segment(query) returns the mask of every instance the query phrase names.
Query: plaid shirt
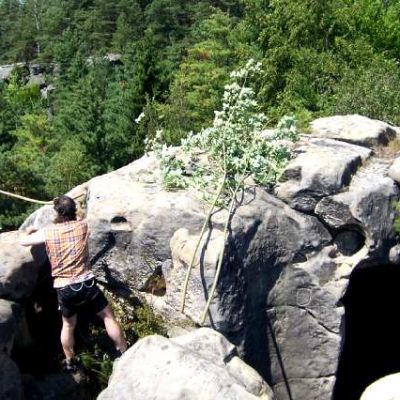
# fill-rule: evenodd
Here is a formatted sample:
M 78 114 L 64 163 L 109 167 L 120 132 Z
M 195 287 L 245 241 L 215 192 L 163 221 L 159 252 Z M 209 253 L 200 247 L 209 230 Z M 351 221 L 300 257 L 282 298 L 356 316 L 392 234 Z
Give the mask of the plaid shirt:
M 46 249 L 52 268 L 52 275 L 54 279 L 54 287 L 59 288 L 73 283 L 77 283 L 94 277 L 89 265 L 88 239 L 89 233 L 88 226 L 86 221 L 67 221 L 69 222 L 59 223 L 53 226 L 44 229 Z

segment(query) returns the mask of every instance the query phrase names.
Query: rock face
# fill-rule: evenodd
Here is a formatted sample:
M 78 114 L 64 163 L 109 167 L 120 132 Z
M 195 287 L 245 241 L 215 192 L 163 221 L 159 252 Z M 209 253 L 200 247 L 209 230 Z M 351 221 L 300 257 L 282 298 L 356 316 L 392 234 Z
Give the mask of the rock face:
M 0 298 L 6 298 L 12 300 L 19 300 L 28 297 L 32 292 L 36 283 L 39 268 L 43 266 L 46 261 L 45 251 L 43 246 L 36 246 L 33 250 L 19 245 L 22 236 L 22 232 L 8 232 L 0 235 Z
M 400 373 L 392 374 L 378 380 L 372 384 L 365 390 L 360 399 L 361 400 L 400 400 Z
M 400 157 L 399 157 L 395 159 L 390 168 L 388 173 L 389 177 L 395 181 L 395 182 L 400 183 Z
M 276 193 L 279 198 L 289 203 L 294 208 L 306 212 L 312 212 L 314 209 L 319 199 L 337 192 L 348 185 L 352 176 L 360 165 L 371 155 L 371 151 L 363 147 L 328 139 L 303 139 L 302 145 L 298 147 L 296 151 L 298 155 L 291 161 L 286 169 L 282 178 L 284 182 L 278 185 L 276 189 Z
M 150 171 L 157 172 L 154 159 L 145 157 L 136 164 L 92 180 L 89 187 L 89 195 L 87 203 L 88 211 L 88 219 L 91 231 L 91 241 L 90 246 L 95 266 L 104 280 L 112 280 L 115 285 L 122 285 L 141 290 L 145 289 L 149 278 L 160 268 L 163 261 L 170 258 L 170 249 L 169 242 L 175 231 L 184 226 L 195 233 L 200 229 L 207 207 L 187 191 L 167 192 L 154 182 L 158 177 L 149 175 Z
M 121 357 L 114 369 L 108 388 L 99 395 L 98 400 L 149 400 L 223 400 L 227 399 L 236 400 L 270 400 L 274 399 L 272 391 L 255 370 L 245 364 L 237 355 L 235 347 L 220 334 L 213 330 L 206 328 L 201 328 L 195 332 L 172 339 L 168 339 L 161 336 L 150 336 L 140 340 Z
M 400 251 L 393 226 L 396 215 L 395 205 L 399 198 L 399 189 L 389 170 L 391 163 L 365 147 L 385 143 L 393 137 L 394 129 L 386 124 L 356 116 L 318 120 L 313 123 L 313 134 L 324 138 L 303 138 L 296 150 L 296 158 L 290 162 L 279 185 L 271 191 L 253 186 L 243 193 L 230 225 L 221 274 L 205 325 L 215 328 L 235 344 L 242 359 L 258 371 L 273 389 L 277 400 L 331 400 L 345 331 L 343 299 L 352 273 L 360 268 L 398 262 Z M 93 265 L 100 280 L 109 285 L 137 293 L 147 291 L 153 277 L 163 275 L 166 283 L 166 293 L 162 298 L 146 294 L 157 308 L 174 324 L 199 323 L 214 277 L 221 251 L 223 226 L 227 211 L 221 210 L 215 212 L 195 259 L 186 299 L 184 314 L 180 313 L 182 286 L 209 205 L 189 190 L 165 191 L 159 183 L 158 161 L 152 156 L 146 156 L 123 168 L 93 179 L 77 190 L 86 195 L 87 217 L 91 231 L 90 247 Z M 31 255 L 15 250 L 18 246 L 0 245 L 0 296 L 14 301 L 28 296 L 35 279 L 17 274 L 32 260 Z M 32 215 L 24 225 L 44 226 L 52 221 L 51 208 L 45 207 Z M 0 235 L 0 243 L 9 243 L 14 234 Z M 157 337 L 157 343 L 165 340 L 171 348 L 181 344 Z
M 331 241 L 331 236 L 316 218 L 298 213 L 277 199 L 261 190 L 256 190 L 249 199 L 245 196 L 243 204 L 238 210 L 231 224 L 232 236 L 228 243 L 226 252 L 229 256 L 224 266 L 217 290 L 219 294 L 212 304 L 209 322 L 216 328 L 236 338 L 235 343 L 242 344 L 251 338 L 246 339 L 252 319 L 263 318 L 267 300 L 266 295 L 273 286 L 278 276 L 281 266 L 306 259 L 311 249 L 319 249 Z M 193 269 L 188 292 L 186 314 L 194 321 L 199 323 L 202 310 L 205 304 L 205 290 L 210 289 L 215 273 L 215 267 L 221 247 L 222 232 L 217 229 L 209 233 L 210 238 L 205 249 L 200 245 L 200 253 L 197 258 L 197 263 Z M 173 263 L 165 266 L 164 271 L 167 284 L 166 302 L 176 309 L 180 306 L 181 290 L 187 266 L 193 253 L 198 236 L 191 235 L 185 228 L 177 231 L 171 240 L 172 257 Z M 251 342 L 257 340 L 253 335 Z
M 390 164 L 380 160 L 370 160 L 353 178 L 347 191 L 331 196 L 326 197 L 318 203 L 315 212 L 324 222 L 328 226 L 340 232 L 340 236 L 347 231 L 347 237 L 341 238 L 336 236 L 337 245 L 343 248 L 342 253 L 347 254 L 354 254 L 362 245 L 364 240 L 371 253 L 380 253 L 373 256 L 383 260 L 395 238 L 393 230 L 395 215 L 394 205 L 399 197 L 399 189 L 393 180 L 386 175 Z
M 386 145 L 388 142 L 396 137 L 396 132 L 395 128 L 381 121 L 368 119 L 369 118 L 358 115 L 346 115 L 344 116 L 338 116 L 319 118 L 311 123 L 311 135 L 317 137 L 335 139 L 363 146 L 370 147 L 377 145 Z

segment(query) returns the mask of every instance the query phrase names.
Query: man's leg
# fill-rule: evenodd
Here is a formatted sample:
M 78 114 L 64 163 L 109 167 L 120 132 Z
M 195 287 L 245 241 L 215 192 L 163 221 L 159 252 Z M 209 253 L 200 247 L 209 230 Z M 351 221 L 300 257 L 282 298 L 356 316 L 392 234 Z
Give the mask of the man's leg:
M 108 304 L 104 309 L 97 314 L 104 322 L 106 330 L 108 335 L 113 341 L 117 350 L 119 350 L 122 354 L 127 348 L 127 344 L 122 330 L 119 324 L 116 320 L 111 308 Z
M 62 316 L 62 321 L 63 323 L 61 333 L 61 342 L 62 346 L 66 359 L 66 360 L 70 360 L 74 358 L 74 343 L 75 345 L 74 332 L 77 321 L 77 316 L 76 314 L 71 317 L 66 317 Z

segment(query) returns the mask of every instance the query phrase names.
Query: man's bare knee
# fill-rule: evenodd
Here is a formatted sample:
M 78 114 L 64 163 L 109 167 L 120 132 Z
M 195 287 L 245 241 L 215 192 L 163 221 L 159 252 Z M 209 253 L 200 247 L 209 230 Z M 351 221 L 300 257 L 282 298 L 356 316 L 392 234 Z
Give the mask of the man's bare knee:
M 111 305 L 107 305 L 104 309 L 97 313 L 97 317 L 98 316 L 102 319 L 108 318 L 115 319 L 113 312 L 110 306 Z
M 77 318 L 75 314 L 74 316 L 70 317 L 64 317 L 63 315 L 62 319 L 63 323 L 63 327 L 67 328 L 68 329 L 74 329 L 76 325 L 77 321 Z

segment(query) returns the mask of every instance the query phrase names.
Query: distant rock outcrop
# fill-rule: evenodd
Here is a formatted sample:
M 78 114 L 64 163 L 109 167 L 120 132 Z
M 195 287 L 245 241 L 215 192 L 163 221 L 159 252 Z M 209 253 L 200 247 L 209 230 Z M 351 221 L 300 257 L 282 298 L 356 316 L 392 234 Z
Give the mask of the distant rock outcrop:
M 387 144 L 396 135 L 396 129 L 386 124 L 358 116 L 345 116 L 312 123 L 312 135 L 324 137 L 317 138 L 304 135 L 295 150 L 296 157 L 287 166 L 283 181 L 272 190 L 259 187 L 251 187 L 244 193 L 232 219 L 222 272 L 206 323 L 220 332 L 236 345 L 241 358 L 259 372 L 273 389 L 277 400 L 331 400 L 345 332 L 343 298 L 353 271 L 370 266 L 390 264 L 400 259 L 394 223 L 399 192 L 397 181 L 390 170 L 392 158 L 385 156 L 385 150 L 379 143 Z M 78 190 L 86 196 L 87 216 L 91 231 L 91 256 L 98 278 L 106 284 L 137 293 L 141 291 L 172 324 L 198 323 L 214 277 L 226 211 L 222 210 L 215 212 L 193 267 L 184 314 L 179 313 L 182 283 L 204 218 L 210 206 L 188 190 L 165 191 L 159 183 L 160 173 L 157 160 L 152 156 L 146 156 L 125 167 L 91 180 Z M 24 265 L 33 260 L 10 247 L 0 246 L 0 296 L 17 300 L 29 296 L 30 280 L 14 271 L 24 270 Z M 44 207 L 31 215 L 24 225 L 44 226 L 52 222 L 51 207 Z M 156 276 L 166 279 L 165 296 L 152 296 L 150 282 Z M 0 243 L 6 239 L 14 234 L 0 235 Z

